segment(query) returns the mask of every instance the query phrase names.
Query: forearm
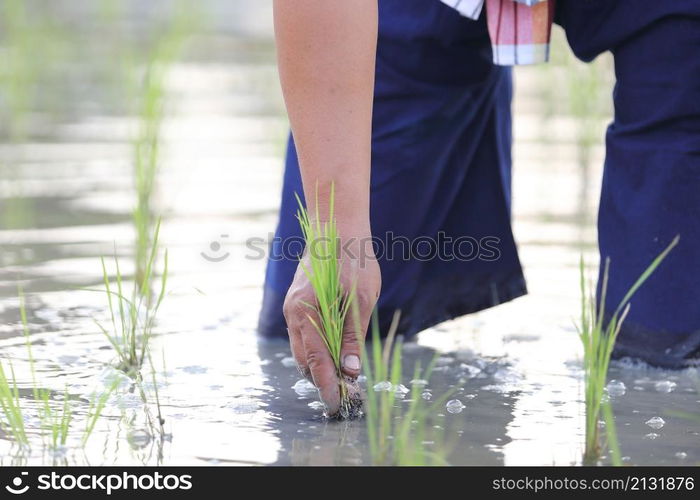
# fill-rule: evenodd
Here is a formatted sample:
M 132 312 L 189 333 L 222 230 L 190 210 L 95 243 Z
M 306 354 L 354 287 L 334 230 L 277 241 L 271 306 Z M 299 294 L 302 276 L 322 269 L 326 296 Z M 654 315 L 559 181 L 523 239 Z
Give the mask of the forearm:
M 301 168 L 305 196 L 310 213 L 316 213 L 316 191 L 318 187 L 318 209 L 321 217 L 328 213 L 328 203 L 331 183 L 335 185 L 335 209 L 339 227 L 369 228 L 369 189 L 371 154 L 371 125 L 377 34 L 377 0 L 275 0 L 274 7 L 280 78 Z

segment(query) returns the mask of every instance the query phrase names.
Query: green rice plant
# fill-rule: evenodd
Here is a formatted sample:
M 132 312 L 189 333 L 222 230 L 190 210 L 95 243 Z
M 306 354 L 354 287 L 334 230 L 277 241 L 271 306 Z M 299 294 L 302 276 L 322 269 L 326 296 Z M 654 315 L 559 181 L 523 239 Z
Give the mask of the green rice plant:
M 140 379 L 140 370 L 147 357 L 149 342 L 152 336 L 156 317 L 165 295 L 168 273 L 168 251 L 164 252 L 164 266 L 161 276 L 160 292 L 155 303 L 151 304 L 139 291 L 149 289 L 153 274 L 155 260 L 157 255 L 160 226 L 160 221 L 157 222 L 144 274 L 140 283 L 136 282 L 132 288 L 131 298 L 126 297 L 118 259 L 115 253 L 114 259 L 116 271 L 116 290 L 112 290 L 109 277 L 104 258 L 101 259 L 104 281 L 111 321 L 111 330 L 105 327 L 100 322 L 95 321 L 98 327 L 106 337 L 116 352 L 118 359 L 117 368 L 136 380 Z
M 670 416 L 677 417 L 700 425 L 700 413 L 691 413 L 686 411 L 670 410 L 666 410 L 664 413 Z M 700 396 L 700 381 L 695 380 L 696 390 L 696 394 Z
M 607 447 L 610 452 L 610 461 L 612 465 L 617 467 L 622 465 L 622 461 L 619 441 L 617 437 L 617 432 L 615 419 L 611 403 L 606 401 L 601 404 L 601 408 L 604 422 L 605 422 L 605 432 Z
M 86 415 L 85 428 L 82 437 L 82 444 L 84 447 L 95 429 L 97 423 L 100 418 L 109 398 L 117 388 L 120 382 L 115 380 L 109 388 L 98 395 L 95 394 L 91 397 Z
M 143 76 L 134 70 L 140 66 L 131 63 L 131 82 L 139 82 L 131 93 L 137 96 L 133 99 L 137 104 L 138 131 L 133 141 L 134 185 L 136 196 L 136 204 L 133 214 L 133 220 L 136 232 L 135 248 L 136 260 L 136 281 L 142 284 L 148 260 L 149 251 L 152 245 L 153 215 L 152 199 L 155 188 L 157 175 L 160 166 L 161 134 L 162 123 L 165 114 L 166 94 L 166 78 L 170 68 L 177 58 L 191 29 L 190 18 L 187 12 L 180 9 L 157 42 L 154 49 L 148 53 L 145 63 L 145 72 Z M 147 296 L 151 291 L 142 288 L 142 293 Z
M 430 415 L 438 411 L 453 392 L 449 391 L 429 406 L 421 396 L 423 388 L 418 384 L 413 384 L 408 395 L 410 399 L 406 409 L 397 406 L 397 396 L 394 388 L 400 384 L 403 370 L 402 363 L 402 343 L 395 336 L 399 315 L 397 310 L 383 347 L 381 341 L 376 313 L 372 319 L 372 340 L 371 353 L 365 350 L 365 358 L 372 361 L 364 363 L 364 371 L 367 381 L 366 408 L 365 415 L 370 454 L 373 465 L 419 466 L 428 465 L 447 465 L 446 450 L 440 445 L 434 450 L 429 449 L 427 443 L 429 437 L 435 438 L 436 431 L 432 428 L 429 434 Z M 429 380 L 435 361 L 435 357 L 424 371 L 419 362 L 415 365 L 413 379 Z M 390 382 L 391 390 L 376 392 L 373 387 L 380 382 Z
M 40 426 L 41 439 L 45 447 L 54 450 L 58 450 L 67 444 L 68 440 L 74 429 L 74 416 L 70 395 L 67 389 L 64 391 L 62 403 L 58 406 L 53 402 L 52 391 L 40 387 L 36 375 L 35 359 L 33 353 L 23 292 L 19 289 L 20 316 L 31 378 L 31 398 L 21 399 L 13 365 L 9 361 L 9 376 L 2 363 L 0 363 L 0 408 L 4 417 L 2 428 L 13 438 L 15 442 L 24 447 L 30 447 L 29 433 L 25 425 L 25 412 L 23 408 L 24 402 L 37 408 Z M 87 427 L 83 437 L 84 446 L 109 396 L 114 388 L 100 395 L 97 406 L 91 406 L 88 412 Z
M 600 454 L 599 421 L 610 359 L 617 336 L 630 308 L 630 301 L 634 295 L 678 243 L 678 235 L 661 254 L 656 257 L 628 291 L 610 317 L 606 316 L 605 307 L 610 261 L 606 259 L 600 291 L 600 301 L 596 303 L 594 285 L 586 283 L 584 259 L 580 258 L 580 275 L 581 313 L 580 322 L 576 327 L 583 346 L 583 360 L 586 414 L 584 464 L 595 464 Z
M 47 442 L 50 449 L 58 450 L 60 446 L 65 446 L 69 435 L 70 427 L 73 417 L 69 394 L 66 388 L 63 398 L 63 403 L 59 409 L 55 409 L 51 401 L 52 397 L 51 391 L 40 387 L 37 380 L 35 365 L 24 298 L 21 288 L 19 292 L 20 314 L 31 376 L 32 392 L 35 403 L 39 405 L 39 417 L 41 421 L 42 439 Z M 48 438 L 44 433 L 48 431 Z
M 43 404 L 42 413 L 42 427 L 49 432 L 49 447 L 54 450 L 66 445 L 71 428 L 71 423 L 73 419 L 73 415 L 68 392 L 66 388 L 63 398 L 63 403 L 60 410 L 56 410 L 52 407 L 50 399 L 51 393 L 47 389 L 40 392 Z
M 353 418 L 361 414 L 361 400 L 353 396 L 355 392 L 350 390 L 341 366 L 341 351 L 344 325 L 353 302 L 353 290 L 346 290 L 341 281 L 341 265 L 339 251 L 339 236 L 334 211 L 334 190 L 332 186 L 329 203 L 329 211 L 327 220 L 322 222 L 318 209 L 318 199 L 316 205 L 316 210 L 313 221 L 297 195 L 299 207 L 297 214 L 306 244 L 306 258 L 302 258 L 301 266 L 315 293 L 315 304 L 306 304 L 310 310 L 308 318 L 322 339 L 334 363 L 339 382 L 340 398 L 340 407 L 337 418 Z
M 4 431 L 13 438 L 15 442 L 22 446 L 29 446 L 29 441 L 25 427 L 25 423 L 20 402 L 19 392 L 13 367 L 11 362 L 9 362 L 9 378 L 2 362 L 0 365 L 0 409 L 2 409 L 4 420 L 1 426 Z

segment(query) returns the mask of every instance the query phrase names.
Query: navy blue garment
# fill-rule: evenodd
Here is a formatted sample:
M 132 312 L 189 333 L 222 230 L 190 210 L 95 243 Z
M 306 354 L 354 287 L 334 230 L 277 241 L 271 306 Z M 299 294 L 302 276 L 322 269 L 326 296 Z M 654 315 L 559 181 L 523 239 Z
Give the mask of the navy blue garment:
M 588 62 L 604 51 L 611 51 L 615 59 L 616 84 L 614 94 L 615 117 L 607 132 L 607 147 L 599 217 L 599 242 L 601 257 L 611 257 L 611 270 L 606 309 L 615 308 L 627 290 L 655 257 L 680 233 L 680 243 L 632 300 L 630 313 L 625 322 L 616 346 L 615 355 L 636 357 L 660 366 L 679 367 L 696 363 L 700 341 L 700 300 L 697 293 L 700 280 L 700 0 L 563 0 L 557 3 L 557 21 L 565 28 L 570 45 L 578 57 Z
M 371 224 L 384 283 L 378 305 L 381 330 L 385 332 L 395 310 L 402 312 L 398 333 L 408 337 L 439 322 L 508 301 L 527 292 L 510 226 L 511 114 L 511 70 L 494 66 L 485 20 L 477 22 L 461 17 L 455 10 L 436 0 L 380 0 L 380 21 L 374 110 L 371 188 Z M 284 179 L 280 218 L 267 269 L 263 302 L 258 331 L 264 337 L 287 336 L 281 307 L 298 262 L 299 245 L 284 245 L 284 241 L 300 240 L 294 192 L 303 192 L 294 144 L 290 140 Z

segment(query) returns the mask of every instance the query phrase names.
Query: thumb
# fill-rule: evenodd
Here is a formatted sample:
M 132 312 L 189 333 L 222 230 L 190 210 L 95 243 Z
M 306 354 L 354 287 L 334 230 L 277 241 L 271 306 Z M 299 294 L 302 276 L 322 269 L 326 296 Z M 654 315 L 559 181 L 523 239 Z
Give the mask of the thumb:
M 341 350 L 341 366 L 344 374 L 354 379 L 360 375 L 361 369 L 361 361 L 366 329 L 366 322 L 360 316 L 356 301 L 353 301 L 346 317 L 343 332 L 343 338 Z

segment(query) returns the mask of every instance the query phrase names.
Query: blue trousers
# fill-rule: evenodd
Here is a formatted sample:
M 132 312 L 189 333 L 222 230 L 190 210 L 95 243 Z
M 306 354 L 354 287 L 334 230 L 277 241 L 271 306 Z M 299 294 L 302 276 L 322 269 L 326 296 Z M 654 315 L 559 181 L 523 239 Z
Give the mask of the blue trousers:
M 396 308 L 403 312 L 398 332 L 408 336 L 442 321 L 507 301 L 526 292 L 510 225 L 511 78 L 509 70 L 492 66 L 490 45 L 483 17 L 478 23 L 464 19 L 436 0 L 380 0 L 380 24 L 374 116 L 371 209 L 372 228 L 384 250 L 378 254 L 385 284 L 378 304 L 383 331 Z M 600 257 L 612 259 L 606 310 L 614 309 L 632 284 L 678 233 L 682 241 L 635 297 L 616 346 L 615 356 L 634 356 L 660 366 L 679 367 L 694 363 L 700 347 L 700 301 L 694 294 L 700 274 L 700 0 L 558 0 L 557 21 L 565 28 L 572 50 L 585 61 L 609 50 L 614 54 L 617 79 L 614 95 L 615 117 L 606 134 L 607 151 L 599 215 Z M 299 258 L 283 242 L 300 236 L 293 193 L 302 191 L 294 143 L 290 140 L 284 182 L 280 220 L 267 271 L 259 334 L 269 337 L 286 335 L 281 307 Z M 441 245 L 440 238 L 451 240 L 444 255 L 423 258 Z M 405 246 L 397 250 L 393 244 L 398 238 Z
M 507 301 L 527 292 L 510 226 L 511 135 L 511 71 L 492 65 L 490 43 L 484 19 L 476 22 L 460 17 L 457 12 L 436 0 L 379 0 L 380 20 L 373 125 L 371 196 L 371 223 L 384 284 L 378 305 L 380 325 L 385 333 L 395 310 L 402 310 L 398 333 L 408 337 L 437 323 Z M 300 239 L 294 193 L 303 193 L 294 141 L 290 139 L 284 177 L 280 218 L 268 265 L 258 332 L 265 337 L 287 336 L 281 306 L 297 265 L 299 245 L 286 243 Z
M 630 311 L 617 342 L 615 355 L 637 357 L 661 366 L 678 367 L 696 363 L 700 342 L 700 299 L 696 296 L 700 275 L 700 0 L 560 0 L 557 5 L 557 20 L 564 28 L 573 51 L 582 59 L 588 61 L 605 51 L 611 51 L 614 57 L 617 82 L 613 93 L 615 116 L 607 131 L 605 168 L 599 213 L 599 243 L 601 258 L 609 257 L 612 263 L 605 310 L 614 309 L 635 280 L 676 235 L 680 235 L 680 243 L 633 298 Z

